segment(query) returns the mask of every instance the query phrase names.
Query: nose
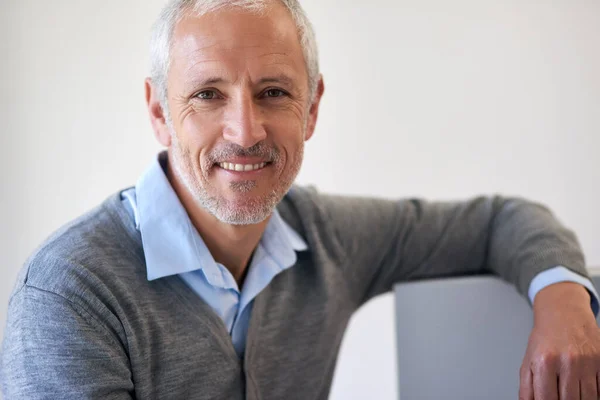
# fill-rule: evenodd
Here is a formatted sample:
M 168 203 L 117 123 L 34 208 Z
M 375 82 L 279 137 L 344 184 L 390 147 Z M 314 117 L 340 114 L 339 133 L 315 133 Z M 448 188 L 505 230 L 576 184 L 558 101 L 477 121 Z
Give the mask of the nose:
M 225 121 L 225 125 L 223 133 L 224 138 L 229 141 L 245 148 L 249 148 L 253 146 L 266 138 L 266 132 L 263 122 L 263 117 L 261 111 L 255 103 L 251 93 L 243 93 L 231 100 L 226 111 Z

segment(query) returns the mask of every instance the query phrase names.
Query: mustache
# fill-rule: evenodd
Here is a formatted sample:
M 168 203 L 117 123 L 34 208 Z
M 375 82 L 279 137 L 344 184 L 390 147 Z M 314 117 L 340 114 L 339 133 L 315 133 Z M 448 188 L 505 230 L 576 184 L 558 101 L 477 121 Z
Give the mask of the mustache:
M 264 142 L 259 142 L 251 147 L 245 148 L 236 144 L 232 143 L 223 144 L 223 145 L 211 151 L 207 157 L 211 164 L 228 161 L 226 160 L 236 157 L 253 157 L 260 158 L 268 162 L 277 162 L 280 157 L 280 152 L 278 148 L 269 145 Z

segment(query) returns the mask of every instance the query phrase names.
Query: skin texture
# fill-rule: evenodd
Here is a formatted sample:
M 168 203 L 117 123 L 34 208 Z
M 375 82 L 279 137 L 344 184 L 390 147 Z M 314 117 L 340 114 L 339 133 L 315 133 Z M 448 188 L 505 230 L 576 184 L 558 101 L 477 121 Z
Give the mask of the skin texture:
M 315 99 L 309 99 L 308 77 L 302 51 L 294 23 L 284 6 L 274 2 L 266 14 L 256 15 L 238 10 L 227 10 L 199 17 L 188 16 L 177 24 L 174 34 L 168 83 L 168 104 L 172 121 L 167 121 L 159 100 L 159 93 L 150 79 L 146 80 L 146 99 L 151 122 L 158 141 L 168 149 L 168 178 L 191 219 L 216 261 L 227 267 L 241 287 L 249 261 L 263 233 L 273 208 L 281 199 L 298 173 L 302 160 L 304 142 L 312 136 L 317 122 L 319 103 L 325 88 L 321 77 Z M 527 400 L 597 399 L 600 367 L 600 332 L 590 308 L 590 296 L 581 285 L 565 282 L 549 286 L 539 292 L 534 301 L 535 322 L 520 373 L 520 398 Z M 229 174 L 215 163 L 224 161 L 243 163 L 270 162 L 269 166 L 259 173 L 252 175 Z

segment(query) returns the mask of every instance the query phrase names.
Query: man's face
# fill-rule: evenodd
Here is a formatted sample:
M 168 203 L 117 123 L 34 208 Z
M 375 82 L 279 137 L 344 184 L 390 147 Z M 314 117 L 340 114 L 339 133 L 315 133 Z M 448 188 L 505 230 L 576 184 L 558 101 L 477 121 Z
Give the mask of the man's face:
M 260 222 L 267 218 L 292 184 L 301 166 L 304 142 L 313 133 L 318 103 L 310 104 L 307 71 L 295 24 L 283 5 L 274 4 L 265 15 L 260 16 L 239 10 L 226 10 L 200 17 L 187 17 L 176 25 L 171 54 L 171 66 L 168 77 L 168 98 L 172 124 L 172 138 L 169 151 L 175 174 L 196 201 L 221 221 L 232 224 L 250 224 Z

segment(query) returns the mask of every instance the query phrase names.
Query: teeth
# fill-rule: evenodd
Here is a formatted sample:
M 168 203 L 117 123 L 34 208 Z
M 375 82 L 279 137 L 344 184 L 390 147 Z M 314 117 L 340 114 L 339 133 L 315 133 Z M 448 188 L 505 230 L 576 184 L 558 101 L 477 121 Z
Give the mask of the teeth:
M 219 163 L 219 166 L 224 169 L 232 171 L 238 171 L 242 172 L 252 171 L 264 168 L 265 167 L 267 163 L 263 162 L 264 163 L 252 164 L 238 164 L 223 162 L 225 163 Z

